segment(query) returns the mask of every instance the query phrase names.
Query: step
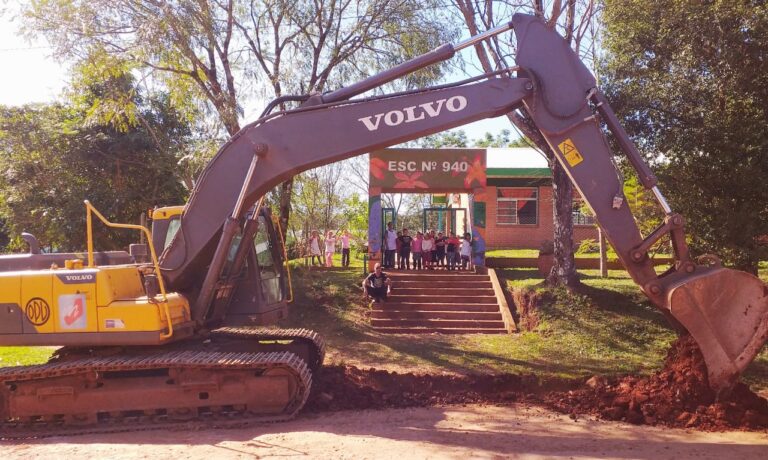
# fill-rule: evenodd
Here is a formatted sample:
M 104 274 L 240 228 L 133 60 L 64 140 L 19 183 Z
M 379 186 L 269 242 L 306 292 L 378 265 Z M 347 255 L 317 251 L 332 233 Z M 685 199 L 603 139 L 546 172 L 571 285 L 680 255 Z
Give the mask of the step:
M 504 323 L 501 319 L 497 320 L 471 320 L 439 319 L 435 320 L 425 319 L 387 319 L 371 318 L 371 325 L 375 327 L 422 327 L 445 328 L 479 328 L 483 329 L 494 328 L 504 328 Z
M 492 285 L 490 281 L 462 281 L 458 280 L 446 281 L 432 281 L 428 280 L 410 281 L 402 281 L 397 279 L 393 279 L 393 287 L 414 288 L 467 288 L 471 289 L 480 288 L 492 288 Z
M 393 302 L 433 303 L 447 303 L 454 304 L 458 303 L 475 304 L 498 304 L 495 296 L 487 296 L 465 295 L 461 296 L 455 295 L 402 295 L 395 289 L 387 299 L 388 301 Z
M 435 303 L 398 302 L 392 302 L 391 300 L 381 304 L 374 304 L 375 311 L 460 311 L 483 312 L 499 312 L 499 308 L 497 304 L 467 304 L 459 303 L 455 304 Z
M 502 328 L 459 328 L 437 327 L 416 327 L 412 328 L 394 327 L 376 327 L 374 328 L 377 332 L 393 334 L 431 334 L 435 333 L 444 334 L 507 334 L 506 330 Z
M 469 274 L 463 275 L 441 274 L 435 274 L 427 273 L 429 274 L 413 273 L 400 273 L 394 274 L 389 274 L 393 280 L 402 281 L 490 281 L 489 275 L 481 275 Z
M 443 288 L 439 287 L 435 288 L 425 287 L 420 288 L 402 287 L 396 285 L 393 286 L 391 295 L 406 296 L 421 296 L 425 297 L 434 296 L 456 296 L 460 295 L 464 297 L 474 298 L 479 297 L 489 297 L 494 295 L 493 290 L 490 286 L 484 289 L 476 288 L 465 289 L 461 288 Z
M 371 312 L 371 318 L 382 319 L 390 319 L 394 320 L 401 319 L 429 319 L 433 320 L 446 319 L 475 320 L 501 320 L 501 315 L 500 311 L 492 312 L 462 311 L 439 311 L 407 310 L 403 311 L 387 310 L 375 310 Z

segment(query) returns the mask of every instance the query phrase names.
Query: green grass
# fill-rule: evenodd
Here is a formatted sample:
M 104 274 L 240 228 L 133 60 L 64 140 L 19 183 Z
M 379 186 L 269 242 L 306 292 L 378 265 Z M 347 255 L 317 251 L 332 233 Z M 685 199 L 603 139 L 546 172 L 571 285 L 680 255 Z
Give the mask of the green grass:
M 0 367 L 4 367 L 26 365 L 43 363 L 49 359 L 56 347 L 14 347 L 0 347 Z
M 539 251 L 536 249 L 505 249 L 501 250 L 491 250 L 486 252 L 486 257 L 500 257 L 523 258 L 534 258 L 538 257 Z
M 458 373 L 485 372 L 537 373 L 545 376 L 570 377 L 631 372 L 648 372 L 659 367 L 666 349 L 674 336 L 660 313 L 648 305 L 628 278 L 615 278 L 610 280 L 590 279 L 589 290 L 581 296 L 566 296 L 545 306 L 544 317 L 539 331 L 507 335 L 439 335 L 407 336 L 380 334 L 368 325 L 368 307 L 361 299 L 360 282 L 361 276 L 358 270 L 319 271 L 302 269 L 294 272 L 296 301 L 284 326 L 314 328 L 326 337 L 331 362 L 406 371 L 454 372 Z M 502 274 L 512 286 L 540 282 L 530 270 L 508 270 Z
M 486 251 L 486 257 L 498 257 L 521 258 L 534 258 L 538 257 L 539 253 L 538 249 L 499 249 L 495 250 Z M 576 254 L 575 258 L 598 258 L 600 257 L 599 253 L 584 253 L 580 254 Z M 614 253 L 608 253 L 608 260 L 616 260 L 617 258 Z M 654 257 L 669 257 L 669 254 L 655 254 Z
M 542 322 L 538 329 L 539 333 L 547 337 L 544 347 L 545 353 L 555 352 L 559 348 L 579 351 L 588 357 L 597 355 L 602 356 L 607 366 L 617 369 L 634 368 L 641 372 L 660 365 L 667 348 L 675 336 L 663 316 L 646 298 L 624 270 L 609 270 L 607 278 L 599 278 L 599 270 L 579 270 L 584 287 L 579 294 L 569 295 L 562 291 L 551 293 L 548 301 L 542 303 Z M 539 290 L 543 279 L 535 269 L 507 269 L 500 272 L 508 287 Z M 768 389 L 768 348 L 764 348 L 743 375 L 743 380 L 754 388 L 760 390 Z M 768 282 L 768 264 L 763 263 L 765 268 L 761 270 L 761 277 Z M 648 362 L 654 355 L 659 357 L 657 362 Z M 556 350 L 546 351 L 549 347 Z
M 353 252 L 352 251 L 350 258 L 350 264 L 349 268 L 362 270 L 363 264 L 363 253 Z M 291 268 L 310 267 L 310 258 L 297 258 L 289 261 Z M 333 266 L 337 268 L 341 268 L 341 253 L 335 253 L 333 257 Z M 324 256 L 321 256 L 324 265 Z

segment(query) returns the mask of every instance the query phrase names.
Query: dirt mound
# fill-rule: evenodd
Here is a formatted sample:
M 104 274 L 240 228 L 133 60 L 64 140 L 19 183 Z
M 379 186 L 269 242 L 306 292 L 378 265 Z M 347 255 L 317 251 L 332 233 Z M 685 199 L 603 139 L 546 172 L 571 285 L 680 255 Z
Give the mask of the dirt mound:
M 662 370 L 649 377 L 640 378 L 634 376 L 612 379 L 595 376 L 586 381 L 552 379 L 544 381 L 533 375 L 421 375 L 372 369 L 361 369 L 351 366 L 325 366 L 315 375 L 312 392 L 304 411 L 313 412 L 348 410 L 417 407 L 451 404 L 507 404 L 513 402 L 541 404 L 576 418 L 581 414 L 588 414 L 611 420 L 621 420 L 637 424 L 662 425 L 710 430 L 768 428 L 768 401 L 754 394 L 744 384 L 739 384 L 727 400 L 717 401 L 708 384 L 705 364 L 696 344 L 689 336 L 681 338 L 671 347 Z
M 677 427 L 695 427 L 710 430 L 719 430 L 737 428 L 768 428 L 768 401 L 756 395 L 745 384 L 738 384 L 729 398 L 716 401 L 716 394 L 709 388 L 705 363 L 696 343 L 691 337 L 686 335 L 678 339 L 669 350 L 663 369 L 647 378 L 639 378 L 631 376 L 610 380 L 595 376 L 589 379 L 581 388 L 564 393 L 554 393 L 546 395 L 544 400 L 547 405 L 557 410 L 571 414 L 588 413 L 610 420 L 622 420 L 637 424 L 661 424 Z
M 314 378 L 312 395 L 304 410 L 313 412 L 342 410 L 417 407 L 448 404 L 483 403 L 508 403 L 525 399 L 526 395 L 540 388 L 539 378 L 532 376 L 507 374 L 501 375 L 470 375 L 466 376 L 444 375 L 418 375 L 411 373 L 399 373 L 373 369 L 364 370 L 351 366 L 325 366 Z M 574 382 L 570 382 L 570 386 L 574 388 Z

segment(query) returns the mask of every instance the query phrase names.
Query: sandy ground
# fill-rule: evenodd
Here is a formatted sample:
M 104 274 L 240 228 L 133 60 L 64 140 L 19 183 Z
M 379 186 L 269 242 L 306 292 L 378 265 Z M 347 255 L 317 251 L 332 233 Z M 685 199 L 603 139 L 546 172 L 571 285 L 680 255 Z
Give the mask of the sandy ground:
M 3 459 L 101 458 L 105 459 L 174 458 L 194 459 L 289 458 L 293 457 L 333 459 L 420 458 L 574 458 L 705 459 L 768 459 L 768 433 L 742 432 L 712 433 L 639 426 L 582 419 L 576 420 L 538 408 L 518 405 L 510 407 L 478 406 L 402 409 L 306 415 L 287 423 L 253 426 L 241 429 L 188 432 L 157 430 L 157 431 L 55 438 L 23 443 L 0 442 Z

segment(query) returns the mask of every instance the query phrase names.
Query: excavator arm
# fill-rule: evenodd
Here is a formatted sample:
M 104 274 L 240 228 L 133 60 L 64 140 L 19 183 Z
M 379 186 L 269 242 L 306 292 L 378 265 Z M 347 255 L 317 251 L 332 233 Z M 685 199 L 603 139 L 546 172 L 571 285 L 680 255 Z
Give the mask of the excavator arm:
M 227 312 L 212 305 L 233 290 L 222 289 L 225 261 L 236 234 L 248 229 L 246 214 L 269 190 L 281 182 L 305 170 L 486 118 L 499 116 L 514 110 L 524 110 L 534 121 L 588 205 L 634 281 L 675 326 L 688 330 L 699 343 L 709 370 L 710 386 L 727 390 L 768 340 L 768 288 L 755 276 L 715 266 L 699 266 L 690 259 L 685 240 L 683 218 L 671 210 L 656 185 L 656 179 L 627 136 L 590 73 L 562 37 L 535 17 L 517 14 L 511 22 L 454 46 L 448 45 L 338 91 L 311 97 L 298 109 L 270 114 L 243 128 L 224 145 L 203 172 L 182 215 L 180 229 L 161 257 L 162 276 L 170 287 L 193 298 L 192 316 L 200 325 L 220 319 Z M 518 38 L 517 67 L 450 85 L 361 99 L 351 98 L 423 67 L 450 58 L 458 50 L 513 28 Z M 603 123 L 612 133 L 645 187 L 653 191 L 666 215 L 665 223 L 644 239 L 622 194 L 622 184 L 602 127 Z M 657 275 L 647 254 L 651 246 L 667 233 L 671 236 L 676 262 L 664 275 Z

